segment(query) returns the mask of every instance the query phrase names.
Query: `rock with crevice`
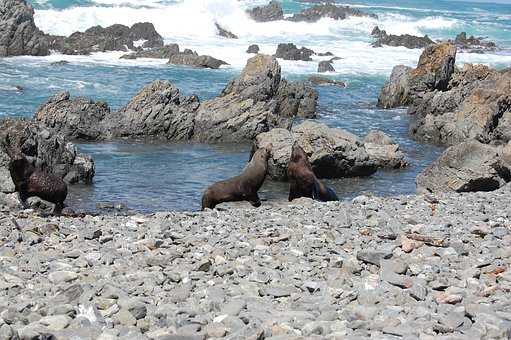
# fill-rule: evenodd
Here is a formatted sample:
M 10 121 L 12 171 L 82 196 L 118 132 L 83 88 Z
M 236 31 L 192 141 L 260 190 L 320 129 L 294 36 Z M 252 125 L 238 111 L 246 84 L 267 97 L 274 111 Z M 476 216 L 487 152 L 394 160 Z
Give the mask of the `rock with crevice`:
M 305 61 L 312 61 L 311 56 L 315 54 L 313 50 L 303 47 L 299 49 L 295 44 L 291 43 L 282 43 L 278 45 L 278 46 L 274 56 L 285 60 L 289 60 L 298 61 L 298 60 Z

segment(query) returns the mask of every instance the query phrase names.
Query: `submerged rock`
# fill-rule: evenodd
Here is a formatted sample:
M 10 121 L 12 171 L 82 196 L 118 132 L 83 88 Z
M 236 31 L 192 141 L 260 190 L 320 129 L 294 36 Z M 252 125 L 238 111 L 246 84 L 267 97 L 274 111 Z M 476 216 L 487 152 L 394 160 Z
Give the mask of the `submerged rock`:
M 89 155 L 79 153 L 76 147 L 63 136 L 52 132 L 40 124 L 36 122 L 28 120 L 17 120 L 5 119 L 0 121 L 0 137 L 2 140 L 8 135 L 12 145 L 16 149 L 21 151 L 27 159 L 31 163 L 38 168 L 54 174 L 62 178 L 69 183 L 91 183 L 95 173 L 94 163 L 92 159 Z M 14 189 L 9 180 L 6 176 L 9 172 L 6 168 L 8 164 L 9 158 L 0 147 L 0 191 L 8 193 Z
M 283 10 L 281 5 L 279 1 L 272 0 L 268 5 L 262 6 L 258 6 L 251 9 L 247 10 L 248 15 L 257 22 L 264 22 L 282 20 L 284 19 Z
M 503 186 L 511 180 L 511 144 L 505 147 L 501 147 L 483 144 L 475 140 L 470 140 L 451 147 L 446 150 L 436 161 L 424 170 L 417 178 L 417 188 L 419 191 L 436 192 L 447 192 L 451 191 L 458 192 L 487 191 L 495 190 Z
M 329 3 L 325 4 L 320 4 L 304 10 L 302 12 L 295 14 L 287 20 L 296 21 L 315 22 L 322 18 L 330 18 L 336 20 L 343 20 L 351 16 L 358 17 L 365 17 L 378 18 L 376 15 L 363 12 L 359 10 L 352 8 L 348 6 L 339 6 Z
M 165 59 L 169 59 L 171 56 L 179 53 L 179 44 L 170 44 L 162 47 L 158 47 L 149 49 L 145 49 L 128 54 L 124 55 L 119 58 L 123 59 L 131 59 L 144 58 Z
M 220 36 L 231 39 L 238 39 L 238 36 L 229 31 L 225 29 L 217 23 L 215 21 L 215 26 L 217 30 L 217 34 Z
M 420 37 L 407 34 L 401 35 L 392 35 L 387 34 L 385 30 L 380 30 L 377 25 L 372 32 L 372 36 L 378 39 L 371 45 L 374 47 L 381 47 L 384 45 L 395 47 L 402 46 L 411 49 L 425 48 L 429 45 L 435 44 L 436 43 L 426 35 L 424 37 Z
M 176 65 L 184 65 L 199 68 L 204 68 L 217 69 L 223 65 L 227 65 L 227 63 L 223 61 L 207 55 L 199 55 L 195 52 L 185 50 L 185 52 L 181 52 L 170 56 L 168 63 Z
M 292 43 L 283 43 L 278 45 L 276 52 L 274 56 L 285 60 L 291 60 L 312 61 L 311 56 L 315 53 L 313 50 L 303 47 L 298 49 L 296 45 Z
M 311 121 L 305 121 L 289 130 L 276 128 L 257 136 L 254 142 L 254 150 L 272 144 L 272 149 L 268 165 L 268 173 L 271 178 L 279 180 L 287 180 L 286 172 L 293 143 L 297 141 L 307 154 L 311 163 L 314 172 L 318 178 L 336 178 L 362 176 L 368 176 L 374 173 L 380 165 L 385 165 L 379 162 L 382 157 L 372 159 L 363 142 L 356 136 L 342 129 L 329 128 L 325 125 Z
M 50 48 L 47 36 L 37 28 L 34 22 L 34 11 L 31 5 L 27 4 L 26 0 L 2 0 L 0 3 L 0 57 L 18 56 L 22 55 L 45 56 L 50 54 Z
M 320 76 L 318 76 L 312 75 L 314 76 L 309 76 L 308 81 L 312 84 L 319 86 L 336 86 L 341 88 L 345 88 L 347 86 L 345 82 L 340 81 Z

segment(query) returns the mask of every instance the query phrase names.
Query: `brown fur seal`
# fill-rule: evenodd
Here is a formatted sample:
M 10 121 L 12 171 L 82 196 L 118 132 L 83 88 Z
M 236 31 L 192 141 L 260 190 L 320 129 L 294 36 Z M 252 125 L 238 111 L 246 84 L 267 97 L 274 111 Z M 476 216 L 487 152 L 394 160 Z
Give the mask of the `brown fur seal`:
M 30 163 L 20 150 L 14 151 L 7 139 L 3 144 L 4 149 L 10 158 L 8 167 L 17 192 L 23 205 L 26 206 L 26 200 L 30 197 L 38 197 L 44 200 L 55 204 L 55 211 L 60 213 L 65 206 L 64 202 L 67 196 L 67 184 L 59 177 L 42 170 L 36 169 L 32 163 Z
M 264 182 L 267 172 L 267 163 L 271 147 L 260 148 L 253 154 L 249 163 L 240 175 L 227 180 L 215 183 L 206 189 L 202 198 L 202 210 L 208 208 L 212 209 L 217 205 L 224 202 L 247 201 L 251 203 L 254 207 L 258 207 L 262 204 L 258 195 L 258 191 Z
M 293 145 L 290 160 L 288 164 L 287 174 L 290 184 L 289 201 L 302 197 L 306 197 L 325 202 L 328 201 L 337 201 L 339 200 L 334 190 L 321 183 L 316 177 L 313 171 L 307 155 L 296 141 Z

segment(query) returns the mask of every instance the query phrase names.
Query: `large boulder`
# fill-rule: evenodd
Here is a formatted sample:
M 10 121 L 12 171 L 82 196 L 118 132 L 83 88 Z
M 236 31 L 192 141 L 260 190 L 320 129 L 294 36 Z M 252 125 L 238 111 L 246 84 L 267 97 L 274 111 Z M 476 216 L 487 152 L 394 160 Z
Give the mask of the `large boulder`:
M 199 55 L 195 52 L 187 50 L 187 51 L 171 55 L 168 62 L 169 64 L 180 65 L 184 65 L 193 67 L 198 68 L 204 68 L 217 69 L 223 65 L 227 65 L 227 63 L 223 61 L 207 55 Z
M 298 49 L 296 45 L 292 43 L 282 43 L 278 45 L 276 52 L 274 56 L 285 60 L 291 60 L 295 61 L 299 60 L 304 61 L 312 61 L 311 56 L 315 54 L 314 51 L 305 47 Z
M 372 130 L 363 139 L 364 146 L 371 160 L 375 161 L 378 167 L 378 168 L 391 169 L 400 169 L 409 166 L 404 153 L 401 149 L 399 145 L 390 137 L 383 132 L 378 130 Z
M 397 35 L 387 34 L 385 30 L 381 30 L 376 26 L 372 33 L 376 40 L 372 45 L 374 47 L 381 47 L 384 45 L 395 47 L 405 47 L 411 49 L 415 49 L 424 48 L 431 45 L 436 43 L 426 35 L 424 37 L 420 37 L 407 34 L 401 35 Z
M 336 20 L 343 20 L 351 16 L 358 17 L 365 17 L 378 18 L 376 15 L 363 12 L 359 10 L 352 8 L 348 6 L 339 6 L 329 3 L 324 4 L 319 4 L 307 9 L 306 9 L 299 13 L 295 14 L 287 20 L 296 21 L 315 22 L 323 18 L 330 18 Z
M 249 46 L 246 52 L 247 53 L 251 54 L 255 54 L 259 53 L 260 49 L 258 45 L 257 44 L 253 44 Z
M 95 26 L 88 29 L 84 32 L 75 32 L 68 37 L 61 39 L 60 43 L 55 43 L 57 49 L 64 54 L 77 55 L 86 55 L 93 52 L 116 51 L 125 51 L 132 50 L 138 47 L 154 48 L 163 46 L 163 38 L 156 31 L 152 23 L 137 23 L 130 27 L 119 24 L 115 24 L 106 28 L 99 26 Z M 134 45 L 140 44 L 139 47 Z
M 264 22 L 282 20 L 284 19 L 283 9 L 279 1 L 272 0 L 268 5 L 262 6 L 258 6 L 254 8 L 247 10 L 248 15 L 257 22 Z
M 45 34 L 36 27 L 33 16 L 34 12 L 33 8 L 24 0 L 2 0 L 0 3 L 0 57 L 27 55 L 40 56 L 45 56 L 50 54 L 48 38 Z
M 316 91 L 307 87 L 286 82 L 281 80 L 281 68 L 274 57 L 262 54 L 258 54 L 247 61 L 247 64 L 239 77 L 230 82 L 219 97 L 203 102 L 197 112 L 195 118 L 194 139 L 203 142 L 228 142 L 251 141 L 259 134 L 277 127 L 290 128 L 293 118 L 301 112 L 305 115 L 309 115 L 317 99 Z
M 384 108 L 390 108 L 411 105 L 416 100 L 425 94 L 436 90 L 445 91 L 449 88 L 449 83 L 455 70 L 454 66 L 456 54 L 456 47 L 450 43 L 440 43 L 442 44 L 431 45 L 425 48 L 415 69 L 410 69 L 401 65 L 395 67 L 388 82 L 384 86 L 380 94 L 378 101 L 378 106 Z
M 195 112 L 199 106 L 199 99 L 195 96 L 184 96 L 180 93 L 179 89 L 167 81 L 163 81 L 157 80 L 146 86 L 133 97 L 127 105 L 123 107 L 117 112 L 111 115 L 105 125 L 108 135 L 118 138 L 163 139 L 175 141 L 187 141 L 192 137 L 194 126 L 194 118 Z
M 93 141 L 105 138 L 103 125 L 103 121 L 111 114 L 110 109 L 105 102 L 95 102 L 89 99 L 81 97 L 71 98 L 69 92 L 61 92 L 49 98 L 47 102 L 40 106 L 38 110 L 35 114 L 35 119 L 43 124 L 54 132 L 67 137 L 72 140 Z
M 409 112 L 412 116 L 410 127 L 410 134 L 417 140 L 439 144 L 452 145 L 473 138 L 487 142 L 493 141 L 506 144 L 511 138 L 510 128 L 511 112 L 511 72 L 498 72 L 482 65 L 465 65 L 463 69 L 456 72 L 450 84 L 450 90 L 443 92 L 437 91 L 429 93 L 419 100 L 409 108 Z
M 511 146 L 502 147 L 484 144 L 474 140 L 469 140 L 448 148 L 437 160 L 423 171 L 416 179 L 418 192 L 459 192 L 490 191 L 495 190 L 508 183 L 511 179 Z
M 362 141 L 356 136 L 342 129 L 330 128 L 323 124 L 311 121 L 305 121 L 289 130 L 280 128 L 275 129 L 257 136 L 254 142 L 254 149 L 272 145 L 272 149 L 268 165 L 269 177 L 278 180 L 287 180 L 287 168 L 293 144 L 296 140 L 308 155 L 314 172 L 318 178 L 336 178 L 360 176 L 368 176 L 374 173 L 378 167 L 377 162 L 370 158 Z
M 68 183 L 91 183 L 95 173 L 94 162 L 90 156 L 78 152 L 77 148 L 64 137 L 53 133 L 42 125 L 34 121 L 24 120 L 15 120 L 5 119 L 0 122 L 0 139 L 4 140 L 8 134 L 12 146 L 20 151 L 36 166 L 63 178 Z M 9 158 L 5 155 L 4 150 L 0 148 L 0 191 L 5 192 L 10 192 L 15 189 L 10 182 L 5 178 L 8 173 L 7 166 Z

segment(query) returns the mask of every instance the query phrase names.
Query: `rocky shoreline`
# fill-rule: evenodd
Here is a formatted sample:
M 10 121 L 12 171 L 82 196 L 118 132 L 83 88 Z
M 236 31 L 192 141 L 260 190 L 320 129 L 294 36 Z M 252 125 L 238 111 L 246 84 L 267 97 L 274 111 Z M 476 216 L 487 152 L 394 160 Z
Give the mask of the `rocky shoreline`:
M 14 212 L 2 208 L 0 214 L 0 294 L 0 339 L 204 339 L 209 338 L 244 339 L 507 339 L 511 334 L 511 212 L 508 207 L 511 191 L 510 185 L 490 193 L 447 194 L 385 198 L 361 196 L 350 202 L 317 203 L 304 198 L 295 202 L 265 202 L 257 209 L 239 205 L 199 212 L 122 216 L 43 217 L 28 211 Z

